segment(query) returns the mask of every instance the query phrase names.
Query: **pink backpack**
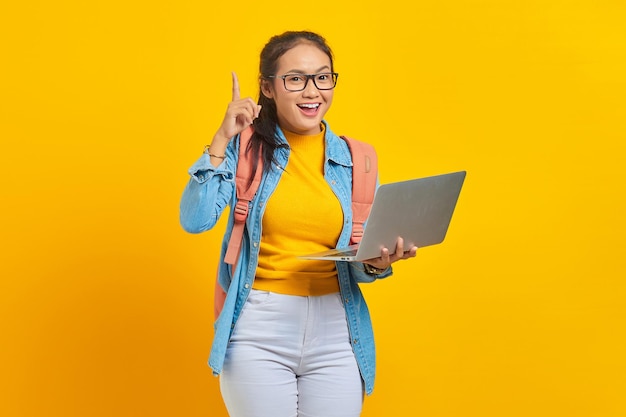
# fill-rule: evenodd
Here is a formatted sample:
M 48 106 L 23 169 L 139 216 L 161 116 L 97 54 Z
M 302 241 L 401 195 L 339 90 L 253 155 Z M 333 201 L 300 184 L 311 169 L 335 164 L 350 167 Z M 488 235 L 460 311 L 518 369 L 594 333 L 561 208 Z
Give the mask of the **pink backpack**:
M 353 218 L 352 225 L 351 244 L 358 243 L 361 239 L 364 229 L 364 224 L 369 214 L 376 190 L 377 178 L 377 156 L 374 148 L 370 145 L 345 136 L 340 136 L 347 143 L 351 152 L 353 164 L 352 205 Z M 228 247 L 224 259 L 225 263 L 232 265 L 234 272 L 238 260 L 249 206 L 260 184 L 263 170 L 261 153 L 259 155 L 258 166 L 255 176 L 250 183 L 253 165 L 250 154 L 245 152 L 253 132 L 252 126 L 240 133 L 239 156 L 236 177 L 237 202 L 234 208 L 234 224 Z M 226 294 L 216 278 L 214 302 L 214 309 L 216 319 L 222 310 Z

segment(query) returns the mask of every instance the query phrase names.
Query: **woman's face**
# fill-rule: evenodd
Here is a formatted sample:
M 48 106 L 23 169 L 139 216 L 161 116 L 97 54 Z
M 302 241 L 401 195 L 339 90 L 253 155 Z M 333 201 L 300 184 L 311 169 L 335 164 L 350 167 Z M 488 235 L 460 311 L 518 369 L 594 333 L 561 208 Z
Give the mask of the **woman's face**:
M 301 135 L 317 134 L 321 131 L 320 124 L 332 102 L 334 90 L 318 90 L 313 81 L 309 79 L 303 91 L 287 91 L 282 78 L 275 78 L 263 83 L 263 93 L 266 97 L 274 99 L 277 109 L 278 123 L 281 128 Z M 309 74 L 328 73 L 332 71 L 330 58 L 315 45 L 308 43 L 300 43 L 285 53 L 279 58 L 276 75 L 280 76 L 288 74 Z

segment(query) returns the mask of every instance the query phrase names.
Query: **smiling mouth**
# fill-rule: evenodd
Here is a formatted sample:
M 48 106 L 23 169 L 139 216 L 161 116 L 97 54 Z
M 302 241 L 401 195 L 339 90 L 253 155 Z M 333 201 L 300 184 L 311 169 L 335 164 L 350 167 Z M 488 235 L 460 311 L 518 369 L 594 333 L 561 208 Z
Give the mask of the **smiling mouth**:
M 312 117 L 316 116 L 318 111 L 320 107 L 320 103 L 307 103 L 303 104 L 299 104 L 297 105 L 301 111 L 301 113 L 305 115 L 305 116 Z

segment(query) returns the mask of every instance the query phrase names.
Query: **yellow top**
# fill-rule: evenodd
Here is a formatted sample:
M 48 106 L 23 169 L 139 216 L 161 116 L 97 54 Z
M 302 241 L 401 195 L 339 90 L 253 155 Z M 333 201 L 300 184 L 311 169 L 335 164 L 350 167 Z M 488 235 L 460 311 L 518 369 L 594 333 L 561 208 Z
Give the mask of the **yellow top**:
M 284 131 L 291 150 L 287 166 L 273 194 L 267 203 L 262 223 L 262 232 L 259 259 L 253 288 L 285 294 L 305 296 L 310 295 L 324 295 L 339 291 L 335 262 L 297 259 L 297 256 L 329 249 L 335 247 L 342 228 L 343 214 L 339 201 L 325 180 L 323 174 L 325 155 L 324 127 L 320 134 L 303 136 Z

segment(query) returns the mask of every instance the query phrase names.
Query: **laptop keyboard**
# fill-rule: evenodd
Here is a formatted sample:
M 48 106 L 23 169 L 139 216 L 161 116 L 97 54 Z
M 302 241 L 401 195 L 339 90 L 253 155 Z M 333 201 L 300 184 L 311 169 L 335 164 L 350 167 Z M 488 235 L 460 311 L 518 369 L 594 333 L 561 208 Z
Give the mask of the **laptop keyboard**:
M 355 249 L 350 249 L 343 251 L 338 252 L 334 254 L 332 255 L 334 256 L 338 256 L 336 255 L 343 256 L 355 256 L 357 252 L 357 248 L 353 248 Z

